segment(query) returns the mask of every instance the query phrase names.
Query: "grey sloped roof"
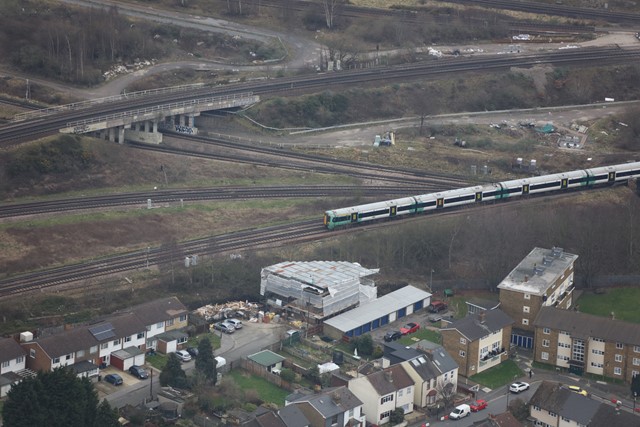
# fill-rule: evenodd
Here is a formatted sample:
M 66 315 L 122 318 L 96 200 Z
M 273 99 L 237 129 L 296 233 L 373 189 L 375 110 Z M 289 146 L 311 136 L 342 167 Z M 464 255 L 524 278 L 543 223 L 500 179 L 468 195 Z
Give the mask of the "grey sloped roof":
M 305 427 L 310 425 L 310 422 L 296 404 L 290 404 L 278 410 L 278 414 L 283 421 L 287 427 Z
M 279 415 L 270 411 L 256 416 L 256 420 L 261 427 L 286 427 L 286 425 Z
M 375 372 L 367 376 L 367 379 L 380 397 L 404 388 L 414 385 L 414 382 L 401 365 L 394 365 L 382 371 Z M 391 377 L 392 381 L 389 381 L 389 374 Z
M 441 347 L 430 352 L 434 365 L 439 369 L 441 373 L 449 372 L 459 367 L 455 361 L 443 347 Z
M 470 341 L 474 341 L 490 334 L 498 331 L 514 323 L 510 317 L 500 309 L 486 310 L 478 314 L 469 315 L 450 324 L 441 330 L 457 330 Z M 485 316 L 483 322 L 481 316 Z
M 306 396 L 292 403 L 296 403 L 307 402 L 320 414 L 326 419 L 355 408 L 362 405 L 362 402 L 345 386 L 328 388 L 319 393 L 310 396 Z
M 567 310 L 559 309 L 552 307 L 542 307 L 533 323 L 537 327 L 548 327 L 555 330 L 566 331 L 575 337 L 585 339 L 591 337 L 603 339 L 610 342 L 614 341 L 627 344 L 640 345 L 640 325 L 635 323 L 627 322 L 594 315 Z
M 148 302 L 135 306 L 123 311 L 135 313 L 145 325 L 149 325 L 173 319 L 183 314 L 188 314 L 188 310 L 177 297 L 169 297 Z
M 0 338 L 0 362 L 4 362 L 13 360 L 19 357 L 26 355 L 26 351 L 13 339 L 9 338 Z
M 591 421 L 598 410 L 598 403 L 587 397 L 572 392 L 565 388 L 561 388 L 560 384 L 548 381 L 543 381 L 530 401 L 530 404 L 552 412 L 584 425 L 592 426 Z
M 35 341 L 51 359 L 78 351 L 88 349 L 99 344 L 99 343 L 91 333 L 87 327 L 78 327 L 58 334 L 49 336 Z
M 618 410 L 614 407 L 607 404 L 601 403 L 598 408 L 598 410 L 591 420 L 589 427 L 640 427 L 640 417 L 624 410 Z

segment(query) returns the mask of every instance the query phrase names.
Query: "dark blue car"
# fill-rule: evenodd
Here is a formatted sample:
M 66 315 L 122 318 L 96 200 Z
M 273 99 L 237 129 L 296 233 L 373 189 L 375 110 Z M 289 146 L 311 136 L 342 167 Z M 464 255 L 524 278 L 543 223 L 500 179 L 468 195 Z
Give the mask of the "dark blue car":
M 121 376 L 117 374 L 109 374 L 104 377 L 105 381 L 112 384 L 116 386 L 122 385 L 123 384 L 123 380 Z

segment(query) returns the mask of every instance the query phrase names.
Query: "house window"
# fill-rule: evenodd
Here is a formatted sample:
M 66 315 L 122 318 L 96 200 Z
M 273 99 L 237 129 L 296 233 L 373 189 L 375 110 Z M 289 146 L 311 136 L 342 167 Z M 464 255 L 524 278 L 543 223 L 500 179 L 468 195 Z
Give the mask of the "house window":
M 403 395 L 403 389 L 399 389 L 401 390 L 398 390 L 398 397 L 402 397 Z
M 179 321 L 181 322 L 185 322 L 187 319 L 187 315 L 185 314 L 186 315 L 182 315 L 179 317 Z
M 522 324 L 525 325 L 529 325 L 529 320 L 525 318 L 522 319 Z
M 10 361 L 4 361 L 6 362 L 2 362 L 2 368 L 6 368 L 10 366 Z
M 550 334 L 550 328 L 545 327 L 544 329 L 543 327 L 543 333 L 546 334 Z
M 633 365 L 636 366 L 640 366 L 640 359 L 638 358 L 633 358 Z
M 406 391 L 407 395 L 411 394 L 412 390 L 411 391 L 411 387 L 407 387 Z
M 354 409 L 350 409 L 348 412 L 348 418 L 350 419 L 354 417 Z
M 524 295 L 524 299 L 529 300 L 531 296 L 530 294 L 526 293 Z
M 161 329 L 164 325 L 164 322 L 159 322 L 156 326 L 157 329 Z
M 447 382 L 448 380 L 448 373 L 445 373 L 444 376 L 444 381 Z
M 616 354 L 615 357 L 615 361 L 618 362 L 622 362 L 622 355 L 620 354 Z
M 391 413 L 391 411 L 386 411 L 380 415 L 380 420 L 384 420 L 382 419 L 386 418 L 390 417 Z
M 632 372 L 632 377 L 636 377 L 634 376 L 638 375 L 639 372 L 634 370 Z
M 114 340 L 113 343 L 114 346 L 120 345 L 120 341 L 121 343 L 120 339 L 116 339 L 118 340 Z
M 535 406 L 534 404 L 534 410 L 539 411 L 542 409 L 538 406 Z
M 174 323 L 174 319 L 170 319 L 166 321 L 166 326 L 172 326 Z
M 85 351 L 84 350 L 80 350 L 76 352 L 76 357 L 79 358 L 84 357 L 85 353 Z
M 549 412 L 549 416 L 553 417 L 554 418 L 557 416 L 554 412 L 548 411 Z
M 592 341 L 597 342 L 604 342 L 604 340 L 600 338 L 592 338 Z
M 462 350 L 461 351 L 460 349 L 459 354 L 461 357 L 466 357 L 466 352 Z
M 109 343 L 108 342 L 106 343 L 102 343 L 100 347 L 102 349 L 107 349 L 109 347 Z
M 187 337 L 180 337 L 182 338 L 178 338 L 177 341 L 178 344 L 182 344 L 186 342 L 187 342 Z
M 614 370 L 614 374 L 617 375 L 621 375 L 622 372 L 620 367 L 615 367 Z
M 125 342 L 130 342 L 132 341 L 132 337 L 131 336 L 127 336 L 126 338 L 125 336 Z
M 570 335 L 569 332 L 565 331 L 560 331 L 560 335 L 565 335 L 569 336 Z
M 529 313 L 530 311 L 530 307 L 528 306 L 523 306 L 523 312 L 525 313 Z
M 542 344 L 543 347 L 549 347 L 550 341 L 546 339 L 543 339 Z
M 61 358 L 58 357 L 54 358 L 52 363 L 55 364 L 56 364 L 60 363 L 60 359 Z
M 381 398 L 381 404 L 383 404 L 387 402 L 393 401 L 393 394 L 392 394 L 385 396 Z
M 549 356 L 549 353 L 547 352 L 541 352 L 541 359 L 544 360 L 548 360 Z
M 21 356 L 16 359 L 16 363 L 19 364 L 24 362 L 24 356 Z
M 571 420 L 563 416 L 561 417 L 564 422 L 570 422 Z
M 137 335 L 137 339 L 143 339 L 145 335 L 144 333 L 138 333 Z
M 30 349 L 30 356 L 31 358 L 35 358 L 36 357 L 36 353 L 35 349 Z
M 465 345 L 466 345 L 466 339 L 464 338 L 460 338 L 460 344 Z
M 598 355 L 604 355 L 604 351 L 596 349 L 592 349 L 592 353 Z
M 592 362 L 591 361 L 591 366 L 598 368 L 603 368 L 603 364 L 602 363 Z
M 98 346 L 94 346 L 90 347 L 90 353 L 96 353 L 98 350 Z
M 338 421 L 338 417 L 339 416 L 335 415 L 331 418 L 331 425 L 336 425 Z
M 623 349 L 623 344 L 619 342 L 617 342 L 616 345 L 616 349 Z
M 70 360 L 72 359 L 72 355 L 71 354 L 67 354 L 66 356 L 66 360 Z

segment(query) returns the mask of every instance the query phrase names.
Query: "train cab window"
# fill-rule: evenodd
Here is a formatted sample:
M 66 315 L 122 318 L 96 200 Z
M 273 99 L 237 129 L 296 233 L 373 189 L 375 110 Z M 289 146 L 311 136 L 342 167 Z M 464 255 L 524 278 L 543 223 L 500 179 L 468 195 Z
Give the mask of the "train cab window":
M 444 198 L 438 198 L 437 201 L 436 206 L 437 208 L 441 208 L 444 207 Z
M 522 194 L 529 194 L 529 184 L 524 184 L 522 188 Z
M 351 222 L 357 222 L 358 216 L 358 214 L 354 212 L 354 213 L 351 214 Z
M 475 201 L 479 202 L 482 201 L 482 192 L 476 192 L 475 197 Z

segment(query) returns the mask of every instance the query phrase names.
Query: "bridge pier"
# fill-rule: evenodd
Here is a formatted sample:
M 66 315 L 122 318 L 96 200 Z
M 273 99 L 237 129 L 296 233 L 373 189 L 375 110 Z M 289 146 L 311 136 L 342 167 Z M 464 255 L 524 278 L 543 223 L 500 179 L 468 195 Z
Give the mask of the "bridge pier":
M 160 144 L 162 141 L 162 133 L 158 132 L 158 119 L 154 119 L 152 120 L 144 120 L 146 121 L 132 123 L 131 128 L 126 130 L 125 138 L 130 141 L 143 143 L 156 144 Z

